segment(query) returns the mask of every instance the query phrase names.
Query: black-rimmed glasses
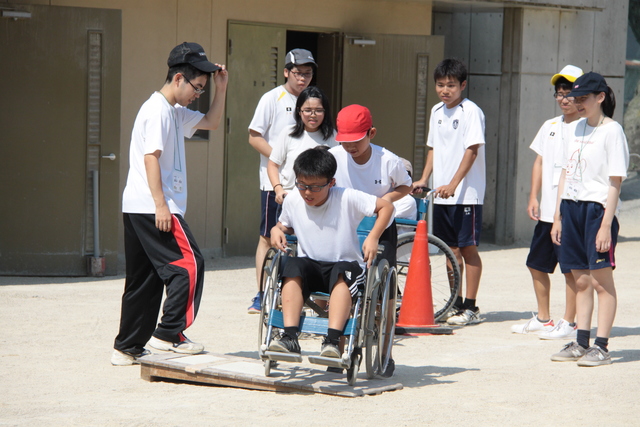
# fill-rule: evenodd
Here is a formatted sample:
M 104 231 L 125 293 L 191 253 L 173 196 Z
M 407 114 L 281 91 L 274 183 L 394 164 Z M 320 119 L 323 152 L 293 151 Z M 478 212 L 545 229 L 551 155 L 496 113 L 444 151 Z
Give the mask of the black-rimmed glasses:
M 205 89 L 202 89 L 198 88 L 190 82 L 190 81 L 184 74 L 182 75 L 185 80 L 188 83 L 192 86 L 194 90 L 197 95 L 202 95 L 204 92 L 205 94 Z
M 296 188 L 301 191 L 305 191 L 308 190 L 315 193 L 322 191 L 322 189 L 328 186 L 331 182 L 331 181 L 323 185 L 306 185 L 302 184 L 297 181 L 295 183 Z

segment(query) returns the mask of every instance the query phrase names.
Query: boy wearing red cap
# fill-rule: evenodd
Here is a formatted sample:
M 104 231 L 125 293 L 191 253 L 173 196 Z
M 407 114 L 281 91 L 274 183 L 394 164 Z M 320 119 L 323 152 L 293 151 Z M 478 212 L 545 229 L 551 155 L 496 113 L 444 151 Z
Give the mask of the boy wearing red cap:
M 413 184 L 414 189 L 428 186 L 429 177 L 433 172 L 433 186 L 435 196 L 433 210 L 433 233 L 447 244 L 456 255 L 461 271 L 465 271 L 466 287 L 466 297 L 463 302 L 461 294 L 457 298 L 452 316 L 447 319 L 448 324 L 459 325 L 480 323 L 480 312 L 475 303 L 482 271 L 482 264 L 477 248 L 479 242 L 482 223 L 482 207 L 485 189 L 485 155 L 484 144 L 485 118 L 481 109 L 474 103 L 461 95 L 467 84 L 467 70 L 463 63 L 455 59 L 446 59 L 437 65 L 434 74 L 437 95 L 442 102 L 435 105 L 431 112 L 427 144 L 430 148 L 421 179 Z
M 184 138 L 189 137 L 198 129 L 216 130 L 223 114 L 228 76 L 224 66 L 209 62 L 200 44 L 184 42 L 173 49 L 168 58 L 168 71 L 165 84 L 143 104 L 136 118 L 132 133 L 129 159 L 130 167 L 123 195 L 123 213 L 125 236 L 126 279 L 122 302 L 120 326 L 111 360 L 112 365 L 131 365 L 148 352 L 144 347 L 147 342 L 156 349 L 191 354 L 202 352 L 204 347 L 187 339 L 182 332 L 194 322 L 200 302 L 204 275 L 204 260 L 184 217 L 187 201 L 187 183 Z M 184 108 L 203 93 L 212 72 L 216 89 L 213 101 L 207 114 Z M 166 285 L 166 297 L 160 322 L 156 325 L 163 294 Z
M 369 109 L 363 106 L 355 104 L 343 108 L 338 114 L 336 123 L 337 129 L 336 142 L 341 144 L 329 150 L 337 159 L 336 186 L 356 189 L 383 199 L 392 203 L 398 201 L 411 191 L 411 180 L 401 159 L 389 150 L 371 143 L 376 134 L 376 128 L 372 126 L 372 116 Z M 392 266 L 396 266 L 397 229 L 395 219 L 386 229 L 380 237 L 379 242 L 384 248 L 379 257 L 387 259 Z M 394 373 L 395 363 L 391 358 L 386 369 L 382 376 L 389 377 Z M 395 303 L 392 303 L 393 313 L 395 316 Z

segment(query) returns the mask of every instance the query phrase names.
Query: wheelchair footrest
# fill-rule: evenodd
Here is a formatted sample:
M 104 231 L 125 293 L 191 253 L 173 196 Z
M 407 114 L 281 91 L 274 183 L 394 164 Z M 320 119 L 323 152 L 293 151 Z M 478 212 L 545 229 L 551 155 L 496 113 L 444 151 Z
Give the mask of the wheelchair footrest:
M 277 352 L 269 351 L 264 351 L 264 357 L 270 360 L 287 362 L 294 363 L 302 363 L 302 357 L 300 354 L 294 353 Z
M 317 356 L 308 356 L 309 363 L 333 367 L 348 369 L 350 366 L 350 359 L 345 360 L 342 358 L 325 357 Z

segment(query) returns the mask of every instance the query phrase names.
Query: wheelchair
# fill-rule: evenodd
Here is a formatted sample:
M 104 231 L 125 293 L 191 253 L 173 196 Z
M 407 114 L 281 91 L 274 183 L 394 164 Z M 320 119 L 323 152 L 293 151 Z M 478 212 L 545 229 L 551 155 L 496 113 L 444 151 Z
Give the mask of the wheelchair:
M 386 260 L 377 258 L 368 269 L 365 289 L 358 291 L 352 305 L 350 317 L 342 334 L 346 338 L 342 358 L 334 358 L 309 355 L 308 360 L 313 364 L 346 369 L 348 385 L 355 384 L 362 359 L 364 358 L 367 377 L 370 379 L 385 372 L 391 355 L 395 331 L 395 316 L 389 316 L 389 305 L 394 299 L 397 288 L 396 283 L 397 278 L 395 268 L 390 267 Z M 290 255 L 290 251 L 285 253 L 275 248 L 270 248 L 266 255 L 263 265 L 262 279 L 263 299 L 259 322 L 259 356 L 264 361 L 265 376 L 270 376 L 272 368 L 276 367 L 278 362 L 301 363 L 303 358 L 300 354 L 267 351 L 271 342 L 279 337 L 284 327 L 281 297 L 282 281 L 280 277 L 281 267 Z M 330 295 L 322 293 L 312 293 L 305 303 L 305 309 L 301 314 L 299 327 L 300 333 L 326 335 L 328 327 L 328 313 L 314 301 L 321 300 L 328 301 Z
M 461 285 L 461 272 L 455 256 L 451 249 L 440 239 L 432 234 L 428 234 L 429 253 L 431 284 L 432 297 L 434 308 L 434 318 L 436 322 L 444 318 L 454 304 Z M 415 230 L 419 220 L 426 219 L 429 202 L 427 197 L 416 198 L 418 217 L 414 220 L 396 218 L 397 227 L 410 228 L 414 230 L 399 234 L 397 246 L 397 259 L 398 293 L 397 306 L 400 310 L 415 235 Z

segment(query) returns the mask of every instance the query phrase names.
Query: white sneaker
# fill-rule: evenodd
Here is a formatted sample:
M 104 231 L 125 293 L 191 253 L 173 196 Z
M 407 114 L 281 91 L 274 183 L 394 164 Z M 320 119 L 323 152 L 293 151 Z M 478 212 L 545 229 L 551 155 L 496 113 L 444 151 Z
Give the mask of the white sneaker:
M 127 353 L 114 349 L 111 358 L 111 364 L 115 366 L 128 366 L 141 363 L 137 360 L 140 358 L 151 354 L 151 352 L 145 349 L 143 351 L 140 355 L 134 355 Z
M 554 329 L 554 324 L 553 319 L 544 324 L 538 320 L 536 315 L 532 315 L 534 316 L 524 324 L 512 325 L 511 328 L 512 333 L 525 334 L 529 334 L 533 333 L 537 334 L 543 332 L 548 332 Z
M 539 333 L 539 338 L 547 340 L 562 339 L 571 339 L 575 340 L 577 337 L 577 325 L 572 327 L 565 319 L 561 319 L 558 323 L 552 330 L 548 331 L 544 331 Z
M 204 346 L 201 344 L 192 342 L 187 337 L 183 342 L 174 343 L 167 341 L 161 340 L 157 338 L 152 336 L 148 343 L 152 347 L 158 350 L 168 351 L 172 351 L 177 353 L 186 354 L 196 354 L 200 353 L 204 351 Z
M 476 310 L 468 309 L 460 310 L 456 315 L 452 316 L 447 320 L 447 324 L 452 325 L 456 325 L 461 326 L 475 324 L 480 323 L 480 312 L 478 307 Z

